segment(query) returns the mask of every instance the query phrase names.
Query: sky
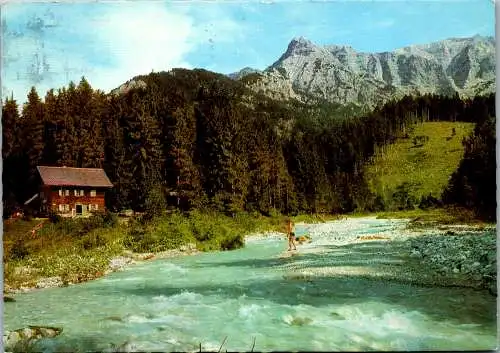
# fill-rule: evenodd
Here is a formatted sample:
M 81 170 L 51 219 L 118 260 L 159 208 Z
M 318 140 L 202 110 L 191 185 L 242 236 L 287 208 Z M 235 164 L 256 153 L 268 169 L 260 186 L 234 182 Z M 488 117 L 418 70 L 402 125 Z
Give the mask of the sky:
M 490 0 L 397 0 L 385 1 L 379 0 L 309 1 L 303 0 L 273 1 L 222 1 L 193 0 L 173 1 L 135 1 L 51 2 L 7 2 L 1 6 L 2 36 L 2 98 L 13 95 L 19 104 L 25 102 L 29 89 L 34 85 L 42 98 L 50 88 L 59 89 L 86 76 L 92 87 L 107 92 L 137 75 L 169 70 L 174 67 L 201 68 L 226 74 L 248 67 L 263 69 L 272 64 L 285 52 L 289 42 L 295 37 L 302 36 L 319 45 L 335 44 L 352 46 L 356 50 L 368 52 L 383 52 L 413 44 L 422 44 L 453 37 L 468 37 L 476 35 L 494 36 L 495 26 L 494 3 Z

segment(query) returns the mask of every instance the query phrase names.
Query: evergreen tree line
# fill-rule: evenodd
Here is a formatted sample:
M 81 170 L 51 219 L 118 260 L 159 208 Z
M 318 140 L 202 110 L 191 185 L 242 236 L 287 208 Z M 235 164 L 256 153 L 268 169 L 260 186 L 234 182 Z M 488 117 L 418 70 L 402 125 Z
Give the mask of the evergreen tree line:
M 483 119 L 477 123 L 472 136 L 465 138 L 463 142 L 465 149 L 464 157 L 457 170 L 452 176 L 449 185 L 443 194 L 443 202 L 450 204 L 458 204 L 474 210 L 478 216 L 489 221 L 495 221 L 496 219 L 496 147 L 496 131 L 495 127 L 496 123 L 495 118 L 485 115 Z
M 28 93 L 28 100 L 20 112 L 14 99 L 6 99 L 2 108 L 4 210 L 8 212 L 32 196 L 37 190 L 37 165 L 104 168 L 115 187 L 107 195 L 107 205 L 112 210 L 131 209 L 158 213 L 170 206 L 185 209 L 213 208 L 230 214 L 242 210 L 269 214 L 274 210 L 285 213 L 308 212 L 346 212 L 376 209 L 377 201 L 366 185 L 362 168 L 377 148 L 391 143 L 415 122 L 444 120 L 477 122 L 476 134 L 468 140 L 466 156 L 476 162 L 463 163 L 453 180 L 457 184 L 483 182 L 481 178 L 465 177 L 470 168 L 476 168 L 475 173 L 490 179 L 491 171 L 482 157 L 494 158 L 489 149 L 492 141 L 484 136 L 492 133 L 494 147 L 494 118 L 494 95 L 463 101 L 458 96 L 444 97 L 430 95 L 404 98 L 387 104 L 363 116 L 347 117 L 346 110 L 338 106 L 325 104 L 311 107 L 297 103 L 281 103 L 252 92 L 239 82 L 204 70 L 175 69 L 167 73 L 155 73 L 134 78 L 146 82 L 146 88 L 133 88 L 122 94 L 108 94 L 92 89 L 85 79 L 56 91 L 50 90 L 43 101 L 34 88 Z M 462 203 L 470 196 L 459 197 L 458 188 L 450 186 L 445 200 Z M 491 183 L 473 190 L 478 203 Z

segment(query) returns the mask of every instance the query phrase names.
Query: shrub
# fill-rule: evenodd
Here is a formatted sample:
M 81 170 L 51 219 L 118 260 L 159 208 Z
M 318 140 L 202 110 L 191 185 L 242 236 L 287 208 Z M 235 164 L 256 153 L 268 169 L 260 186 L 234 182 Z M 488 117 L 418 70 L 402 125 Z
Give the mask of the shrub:
M 17 239 L 11 247 L 9 253 L 9 258 L 12 260 L 21 260 L 28 256 L 30 253 L 29 249 L 24 240 L 20 239 Z
M 87 234 L 81 239 L 81 242 L 83 249 L 88 250 L 106 245 L 107 242 L 105 238 L 98 233 L 98 232 L 94 231 Z
M 157 240 L 157 246 L 159 250 L 165 250 L 177 248 L 185 244 L 196 241 L 193 235 L 188 218 L 179 214 L 174 214 L 158 220 L 156 227 L 152 231 L 154 236 Z
M 113 227 L 117 225 L 118 225 L 118 216 L 114 213 L 111 212 L 107 210 L 104 212 L 99 213 L 95 216 L 99 216 L 102 220 L 102 225 L 106 227 Z
M 23 214 L 22 219 L 23 220 L 28 222 L 32 220 L 33 217 L 31 212 L 27 211 L 26 210 Z
M 52 211 L 48 213 L 48 218 L 50 222 L 56 224 L 61 222 L 62 218 L 61 216 Z
M 416 200 L 414 196 L 410 194 L 410 184 L 405 182 L 397 187 L 395 191 L 392 196 L 393 201 L 398 210 L 406 210 L 415 208 Z
M 220 244 L 221 248 L 224 250 L 231 250 L 240 248 L 244 246 L 244 238 L 241 234 L 230 237 L 227 237 L 223 238 Z
M 131 222 L 129 229 L 128 234 L 123 244 L 128 248 L 136 252 L 146 251 L 154 246 L 154 242 L 148 234 L 144 226 L 138 222 Z
M 378 212 L 383 211 L 386 209 L 386 204 L 384 199 L 381 195 L 377 195 L 374 200 L 373 203 L 372 209 L 374 212 Z
M 421 209 L 426 209 L 433 208 L 437 207 L 442 206 L 442 202 L 438 199 L 429 194 L 428 196 L 424 196 L 421 200 L 418 207 Z

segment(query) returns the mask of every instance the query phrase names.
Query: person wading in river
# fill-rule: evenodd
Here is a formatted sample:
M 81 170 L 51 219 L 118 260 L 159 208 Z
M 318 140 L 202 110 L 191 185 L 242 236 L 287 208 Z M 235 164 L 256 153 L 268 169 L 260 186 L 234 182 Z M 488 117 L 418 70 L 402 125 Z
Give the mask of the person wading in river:
M 293 245 L 293 250 L 296 250 L 295 239 L 294 226 L 290 218 L 287 218 L 286 223 L 286 229 L 288 240 L 288 251 L 291 251 Z

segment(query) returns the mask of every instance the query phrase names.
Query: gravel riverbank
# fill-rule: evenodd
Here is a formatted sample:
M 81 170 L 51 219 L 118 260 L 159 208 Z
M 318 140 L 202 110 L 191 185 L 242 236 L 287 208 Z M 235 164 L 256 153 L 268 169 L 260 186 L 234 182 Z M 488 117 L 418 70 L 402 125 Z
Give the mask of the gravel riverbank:
M 407 220 L 383 220 L 372 217 L 363 217 L 330 222 L 313 225 L 302 225 L 313 239 L 312 243 L 300 246 L 299 253 L 303 255 L 303 260 L 299 257 L 291 264 L 286 265 L 295 271 L 295 275 L 320 276 L 339 276 L 362 275 L 377 278 L 423 285 L 470 287 L 480 289 L 488 289 L 492 295 L 497 295 L 496 240 L 496 230 L 494 226 L 484 227 L 464 225 L 455 225 L 412 228 Z M 347 262 L 350 266 L 341 266 L 342 262 Z M 270 233 L 271 238 L 277 236 Z
M 444 276 L 461 277 L 475 287 L 488 289 L 492 294 L 497 295 L 497 267 L 496 244 L 496 231 L 492 229 L 481 231 L 476 231 L 475 228 L 458 232 L 449 231 L 441 232 L 434 232 L 430 231 L 428 234 L 409 240 L 410 249 L 410 256 L 418 261 L 431 271 Z

